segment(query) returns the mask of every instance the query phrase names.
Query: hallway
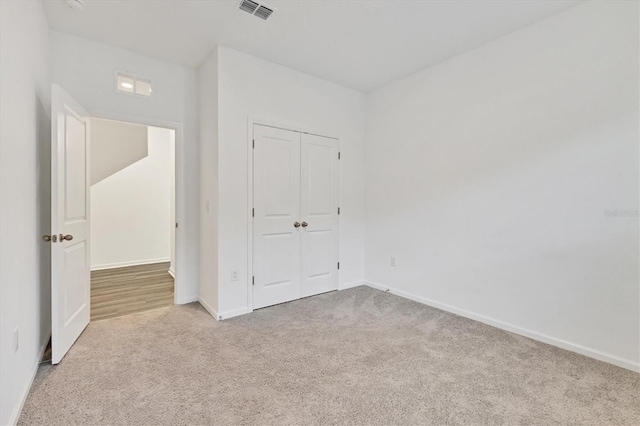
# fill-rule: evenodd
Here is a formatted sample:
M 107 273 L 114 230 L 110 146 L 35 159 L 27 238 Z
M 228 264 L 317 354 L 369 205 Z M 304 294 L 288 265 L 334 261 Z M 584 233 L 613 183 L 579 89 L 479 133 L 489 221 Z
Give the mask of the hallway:
M 160 263 L 93 271 L 91 273 L 91 321 L 99 320 L 174 305 L 174 278 L 168 273 L 169 262 Z

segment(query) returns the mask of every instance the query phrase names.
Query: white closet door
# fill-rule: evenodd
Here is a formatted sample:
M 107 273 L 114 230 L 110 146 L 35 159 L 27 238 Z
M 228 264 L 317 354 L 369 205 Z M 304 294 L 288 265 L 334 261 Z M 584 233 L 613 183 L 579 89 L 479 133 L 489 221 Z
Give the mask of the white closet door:
M 339 143 L 336 139 L 306 134 L 301 135 L 301 198 L 302 230 L 301 241 L 302 297 L 338 289 L 338 221 L 339 183 L 339 163 L 338 159 Z
M 294 226 L 300 223 L 300 133 L 264 126 L 254 125 L 254 179 L 253 264 L 254 274 L 253 309 L 301 298 L 300 247 L 301 226 Z

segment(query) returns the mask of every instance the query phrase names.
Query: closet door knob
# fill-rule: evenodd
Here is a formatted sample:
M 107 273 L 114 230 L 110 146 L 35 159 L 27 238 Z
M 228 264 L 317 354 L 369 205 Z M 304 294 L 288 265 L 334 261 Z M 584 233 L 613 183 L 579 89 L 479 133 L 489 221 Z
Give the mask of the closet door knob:
M 302 227 L 306 228 L 308 226 L 307 222 L 302 222 Z
M 295 228 L 299 228 L 301 224 L 298 222 L 294 222 L 294 226 Z

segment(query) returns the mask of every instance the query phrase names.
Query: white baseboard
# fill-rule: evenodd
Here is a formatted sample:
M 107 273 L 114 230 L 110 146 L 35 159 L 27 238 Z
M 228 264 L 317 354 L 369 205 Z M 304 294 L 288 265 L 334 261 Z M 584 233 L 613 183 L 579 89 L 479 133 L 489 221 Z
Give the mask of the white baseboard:
M 172 260 L 169 258 L 163 258 L 159 259 L 152 259 L 131 261 L 111 263 L 111 264 L 92 265 L 90 269 L 93 271 L 123 267 L 144 265 L 151 264 L 170 262 Z
M 253 311 L 247 308 L 243 308 L 235 310 L 222 312 L 220 313 L 211 306 L 212 305 L 200 296 L 199 302 L 207 312 L 208 312 L 217 320 L 223 320 L 228 319 L 245 314 Z
M 217 320 L 221 320 L 228 319 L 248 313 L 253 311 L 251 309 L 245 308 L 219 313 L 204 299 L 200 296 L 199 302 L 204 308 L 208 312 Z
M 216 320 L 220 320 L 219 316 L 216 310 L 205 300 L 201 297 L 199 297 L 198 300 L 205 310 L 211 314 Z
M 383 286 L 380 284 L 370 281 L 365 281 L 365 285 L 378 290 L 386 292 L 391 292 L 391 289 L 388 287 Z M 414 299 L 413 299 L 411 300 L 418 301 Z M 399 295 L 400 294 L 394 293 L 395 294 Z M 411 299 L 412 298 L 408 297 L 406 298 L 410 298 Z
M 18 405 L 14 409 L 9 419 L 9 425 L 13 426 L 17 424 L 21 413 L 30 391 L 34 380 L 41 362 L 48 343 L 51 337 L 51 332 L 49 332 L 41 345 L 38 358 L 32 372 L 26 388 L 23 392 Z
M 248 308 L 243 308 L 239 309 L 233 310 L 219 313 L 218 318 L 220 320 L 225 320 L 252 312 L 254 310 L 252 310 Z
M 483 323 L 507 331 L 570 351 L 611 364 L 636 372 L 640 372 L 640 364 L 630 360 L 622 358 L 560 339 L 549 336 L 527 329 L 492 318 L 450 305 L 425 298 L 400 290 L 370 281 L 364 283 L 370 287 L 418 302 L 426 305 Z
M 357 287 L 360 286 L 365 285 L 367 284 L 363 281 L 352 281 L 354 282 L 350 282 L 338 285 L 338 290 L 345 290 L 351 288 Z
M 199 301 L 199 297 L 197 295 L 195 296 L 186 296 L 179 299 L 178 299 L 176 304 L 183 305 L 181 304 L 186 304 L 190 303 L 197 302 Z
M 175 273 L 175 271 L 173 267 L 170 267 L 168 271 L 168 272 L 174 279 L 176 278 Z

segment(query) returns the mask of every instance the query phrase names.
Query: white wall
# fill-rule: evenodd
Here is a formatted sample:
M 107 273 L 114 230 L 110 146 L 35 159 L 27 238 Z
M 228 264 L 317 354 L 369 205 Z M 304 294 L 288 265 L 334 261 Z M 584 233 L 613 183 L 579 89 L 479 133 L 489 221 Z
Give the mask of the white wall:
M 341 169 L 340 268 L 340 286 L 362 284 L 364 273 L 363 265 L 364 165 L 363 161 L 364 145 L 365 96 L 360 93 L 278 65 L 255 58 L 228 48 L 219 47 L 211 62 L 217 61 L 218 83 L 218 168 L 217 227 L 219 239 L 217 284 L 215 277 L 209 273 L 201 272 L 201 287 L 218 287 L 218 305 L 213 307 L 224 318 L 246 312 L 248 308 L 248 292 L 250 278 L 248 259 L 248 152 L 248 117 L 310 129 L 340 138 L 342 154 Z M 214 173 L 216 154 L 209 154 L 202 164 L 204 179 L 209 179 L 205 173 Z M 235 269 L 240 270 L 240 280 L 231 282 L 231 272 Z M 211 78 L 215 72 L 202 68 L 200 77 Z M 212 189 L 203 193 L 204 197 L 215 196 Z M 203 259 L 210 258 L 214 252 L 203 252 Z M 213 68 L 213 64 L 208 62 L 206 67 Z
M 201 215 L 200 229 L 203 236 L 200 240 L 200 272 L 199 295 L 200 303 L 204 306 L 216 317 L 218 306 L 218 144 L 218 51 L 216 47 L 202 64 L 199 70 L 199 89 L 200 97 L 199 101 L 200 127 L 200 159 L 201 163 L 200 172 L 201 180 L 200 185 Z
M 638 239 L 639 177 L 638 60 L 638 2 L 588 2 L 374 92 L 369 98 L 366 161 L 366 280 L 407 296 L 636 370 L 640 359 Z M 606 217 L 605 210 L 632 209 L 635 217 Z M 390 256 L 397 256 L 397 267 L 390 267 Z
M 176 288 L 177 298 L 180 303 L 197 300 L 198 294 L 199 232 L 199 162 L 197 71 L 193 69 L 138 54 L 133 52 L 54 31 L 51 32 L 52 79 L 66 90 L 91 113 L 107 112 L 145 119 L 184 123 L 184 153 L 178 149 L 176 161 L 180 162 L 184 157 L 183 186 L 176 189 L 178 210 L 184 196 L 185 216 L 179 224 L 186 250 L 182 258 L 178 252 L 176 269 L 183 286 Z M 120 94 L 115 92 L 114 75 L 115 70 L 129 72 L 140 77 L 149 78 L 153 85 L 153 95 L 148 98 Z
M 148 156 L 148 143 L 147 126 L 116 121 L 92 118 L 90 129 L 90 141 L 91 145 L 90 156 L 90 181 L 93 185 L 138 161 Z
M 125 168 L 105 178 L 91 187 L 90 213 L 91 219 L 91 269 L 94 270 L 161 262 L 169 262 L 171 258 L 171 233 L 172 159 L 172 136 L 173 130 L 153 127 L 144 127 L 148 155 Z M 95 122 L 100 120 L 92 119 L 92 150 L 100 138 L 94 138 L 96 130 Z M 112 127 L 120 126 L 124 123 L 109 121 Z M 103 140 L 105 144 L 111 141 Z
M 34 375 L 42 352 L 50 334 L 50 246 L 41 240 L 41 236 L 50 233 L 50 95 L 48 37 L 48 27 L 41 2 L 1 1 L 0 6 L 0 215 L 0 425 L 12 424 L 16 421 Z M 19 347 L 15 353 L 13 346 L 13 331 L 19 328 Z

